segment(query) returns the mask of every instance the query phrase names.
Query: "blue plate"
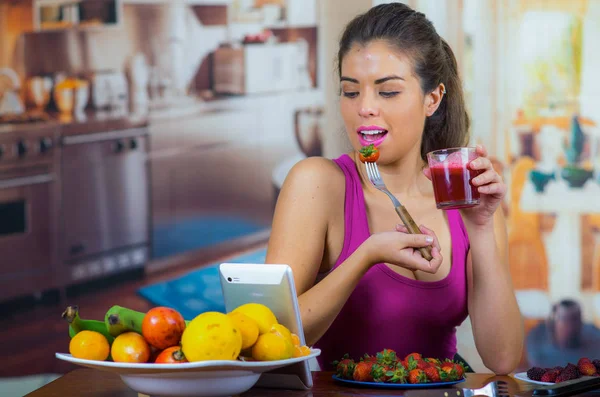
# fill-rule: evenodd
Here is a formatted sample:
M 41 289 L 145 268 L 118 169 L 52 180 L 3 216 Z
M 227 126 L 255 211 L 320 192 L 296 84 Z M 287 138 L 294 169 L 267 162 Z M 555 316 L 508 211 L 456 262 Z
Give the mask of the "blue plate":
M 364 382 L 345 379 L 339 378 L 336 374 L 331 377 L 336 381 L 343 383 L 349 386 L 360 387 L 378 388 L 387 389 L 401 389 L 424 388 L 449 387 L 449 386 L 460 383 L 465 381 L 465 378 L 456 381 L 440 382 L 435 382 L 418 384 L 402 383 L 391 383 L 369 382 Z

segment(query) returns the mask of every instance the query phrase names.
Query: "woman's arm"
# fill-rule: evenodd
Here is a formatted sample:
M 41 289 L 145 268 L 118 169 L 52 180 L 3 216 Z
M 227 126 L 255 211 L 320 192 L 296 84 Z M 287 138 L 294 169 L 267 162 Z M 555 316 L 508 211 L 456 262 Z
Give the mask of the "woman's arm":
M 321 158 L 309 158 L 296 165 L 286 179 L 277 202 L 267 254 L 266 263 L 280 263 L 289 265 L 293 272 L 307 345 L 315 344 L 324 334 L 337 316 L 362 277 L 374 263 L 386 262 L 434 273 L 438 269 L 442 259 L 437 249 L 431 250 L 434 257 L 430 264 L 417 251 L 407 247 L 423 247 L 432 244 L 434 238 L 423 234 L 415 235 L 394 231 L 379 233 L 371 236 L 344 261 L 315 286 L 314 284 L 325 253 L 329 254 L 327 262 L 334 262 L 338 252 L 330 253 L 331 233 L 335 227 L 343 229 L 336 231 L 343 236 L 344 214 L 345 180 L 341 170 L 331 161 Z
M 343 263 L 334 270 L 317 285 L 313 286 L 322 262 L 331 222 L 337 213 L 343 215 L 345 181 L 342 171 L 331 161 L 317 157 L 304 160 L 293 167 L 283 185 L 277 203 L 267 252 L 266 263 L 287 263 L 292 269 L 294 276 L 304 330 L 307 344 L 312 345 L 324 334 L 340 311 L 362 276 L 369 268 L 364 248 L 359 248 Z
M 481 226 L 465 222 L 470 242 L 470 251 L 467 261 L 468 285 L 468 307 L 473 329 L 475 344 L 485 366 L 497 374 L 507 374 L 513 371 L 518 365 L 521 359 L 524 339 L 524 329 L 521 315 L 515 295 L 507 259 L 507 239 L 506 224 L 502 209 L 498 207 L 493 218 L 493 223 Z

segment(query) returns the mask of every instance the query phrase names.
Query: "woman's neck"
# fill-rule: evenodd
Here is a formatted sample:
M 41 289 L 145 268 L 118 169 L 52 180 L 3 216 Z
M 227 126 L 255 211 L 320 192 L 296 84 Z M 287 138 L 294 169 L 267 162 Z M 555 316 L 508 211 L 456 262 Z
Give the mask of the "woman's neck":
M 426 164 L 422 159 L 419 153 L 411 153 L 406 156 L 393 163 L 382 165 L 378 164 L 379 172 L 388 190 L 399 197 L 416 197 L 421 196 L 426 192 L 431 190 L 431 183 L 422 172 Z M 368 180 L 365 167 L 359 167 L 361 174 Z M 356 153 L 355 157 L 357 164 L 361 164 Z

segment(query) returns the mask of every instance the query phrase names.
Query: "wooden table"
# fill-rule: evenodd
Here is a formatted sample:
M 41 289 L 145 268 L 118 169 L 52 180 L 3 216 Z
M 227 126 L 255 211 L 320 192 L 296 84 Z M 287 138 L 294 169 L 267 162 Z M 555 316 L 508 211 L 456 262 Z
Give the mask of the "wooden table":
M 117 374 L 91 369 L 76 369 L 35 391 L 27 395 L 27 397 L 58 397 L 67 396 L 90 397 L 138 397 L 138 393 L 126 386 Z M 376 396 L 401 395 L 401 390 L 353 388 L 342 385 L 332 381 L 332 372 L 313 372 L 314 386 L 310 391 L 291 391 L 262 389 L 254 388 L 240 396 L 242 397 L 277 396 L 304 397 L 337 396 Z M 480 387 L 493 380 L 504 380 L 508 382 L 510 394 L 520 396 L 531 396 L 531 392 L 537 385 L 518 380 L 510 376 L 496 376 L 492 374 L 469 373 L 465 382 L 455 385 L 459 387 Z

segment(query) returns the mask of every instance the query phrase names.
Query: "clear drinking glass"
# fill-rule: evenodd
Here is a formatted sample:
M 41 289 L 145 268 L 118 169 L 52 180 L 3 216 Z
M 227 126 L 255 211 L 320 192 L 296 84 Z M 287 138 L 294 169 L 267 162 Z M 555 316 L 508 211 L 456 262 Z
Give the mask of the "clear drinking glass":
M 483 172 L 480 170 L 472 170 L 469 166 L 472 161 L 478 157 L 475 147 L 460 147 L 458 148 L 450 148 L 433 151 L 427 154 L 428 162 L 431 173 L 431 179 L 433 184 L 436 203 L 438 209 L 454 209 L 471 207 L 479 204 L 480 195 L 476 187 L 471 184 L 471 180 Z

